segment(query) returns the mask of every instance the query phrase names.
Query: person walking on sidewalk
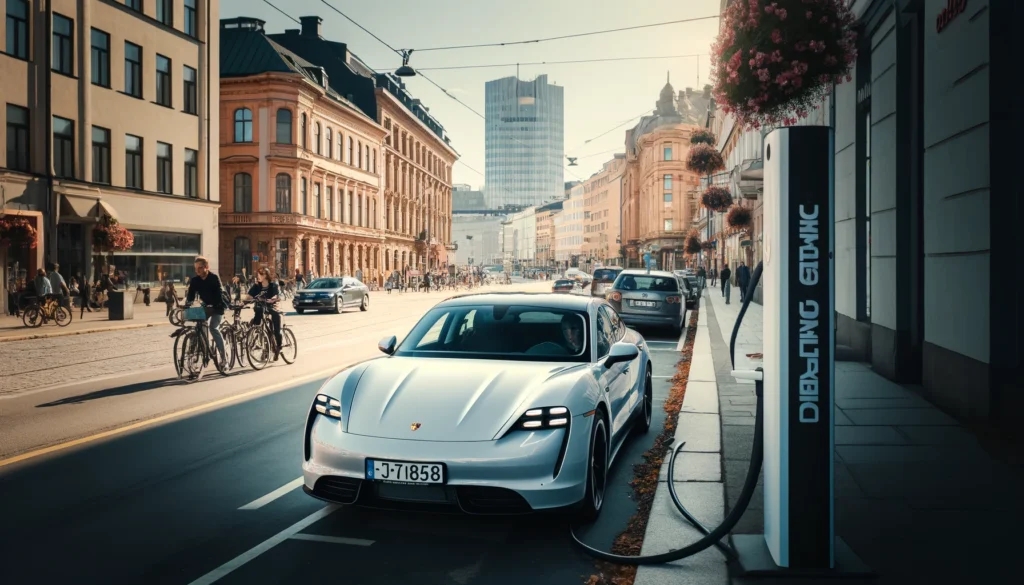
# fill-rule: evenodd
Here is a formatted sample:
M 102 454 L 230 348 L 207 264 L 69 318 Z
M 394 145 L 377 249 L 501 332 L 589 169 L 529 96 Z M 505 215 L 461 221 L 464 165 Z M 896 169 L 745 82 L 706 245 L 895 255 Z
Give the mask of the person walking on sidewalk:
M 705 267 L 701 264 L 697 272 L 699 288 L 701 295 L 705 287 L 707 277 L 707 273 Z
M 739 288 L 740 296 L 740 301 L 741 303 L 745 301 L 748 286 L 750 282 L 750 270 L 742 261 L 737 269 L 737 284 Z
M 726 304 L 730 304 L 731 288 L 731 284 L 730 279 L 732 275 L 729 267 L 725 264 L 720 274 L 721 281 L 722 295 L 726 300 Z
M 713 265 L 709 273 L 710 279 L 710 287 L 714 288 L 716 285 L 716 280 L 718 273 L 717 268 Z

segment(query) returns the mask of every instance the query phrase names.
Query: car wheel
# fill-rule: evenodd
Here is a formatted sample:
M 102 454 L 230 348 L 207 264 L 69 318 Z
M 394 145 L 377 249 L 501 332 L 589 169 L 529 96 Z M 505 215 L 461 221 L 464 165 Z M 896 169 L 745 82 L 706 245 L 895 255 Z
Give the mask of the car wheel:
M 600 513 L 603 506 L 607 481 L 609 452 L 607 427 L 603 417 L 600 413 L 595 413 L 593 426 L 591 431 L 586 482 L 586 490 L 578 514 L 580 520 L 589 521 L 595 520 Z
M 364 312 L 368 310 L 369 299 L 369 295 L 364 295 L 361 302 L 360 310 Z
M 302 309 L 296 308 L 296 313 L 301 315 L 302 314 L 304 313 L 304 309 Z
M 335 300 L 335 305 L 333 311 L 334 314 L 340 314 L 342 311 L 342 304 L 341 297 L 336 295 Z
M 652 374 L 648 363 L 643 392 L 643 402 L 639 420 L 635 428 L 638 434 L 646 434 L 649 430 L 651 425 L 653 414 L 653 391 Z

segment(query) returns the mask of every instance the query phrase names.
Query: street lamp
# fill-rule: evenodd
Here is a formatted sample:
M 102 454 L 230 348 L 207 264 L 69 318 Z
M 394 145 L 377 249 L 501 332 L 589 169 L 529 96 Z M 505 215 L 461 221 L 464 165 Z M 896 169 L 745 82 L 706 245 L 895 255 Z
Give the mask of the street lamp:
M 409 60 L 414 49 L 402 50 L 403 65 L 395 71 L 395 75 L 399 77 L 412 77 L 416 76 L 416 72 L 412 67 L 408 65 Z

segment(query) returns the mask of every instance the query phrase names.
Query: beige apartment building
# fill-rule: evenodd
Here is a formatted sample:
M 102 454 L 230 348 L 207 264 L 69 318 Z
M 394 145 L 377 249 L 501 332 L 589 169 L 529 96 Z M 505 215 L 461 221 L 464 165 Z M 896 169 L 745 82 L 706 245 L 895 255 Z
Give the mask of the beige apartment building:
M 535 267 L 555 267 L 557 253 L 557 240 L 555 230 L 555 219 L 563 210 L 564 200 L 559 200 L 536 208 L 536 258 Z
M 0 29 L 0 78 L 4 139 L 0 141 L 0 187 L 3 214 L 23 216 L 33 224 L 40 238 L 36 250 L 11 248 L 1 252 L 7 288 L 45 262 L 59 261 L 65 278 L 80 272 L 95 279 L 91 229 L 103 216 L 112 217 L 135 234 L 134 249 L 114 255 L 112 266 L 132 283 L 153 283 L 163 279 L 181 279 L 192 272 L 193 258 L 200 253 L 217 260 L 218 146 L 209 129 L 218 127 L 218 63 L 209 49 L 217 46 L 218 0 L 143 1 L 71 0 L 0 0 L 6 15 L 6 27 Z
M 618 264 L 620 260 L 620 232 L 622 180 L 626 164 L 625 154 L 616 154 L 612 160 L 604 163 L 602 170 L 583 182 L 584 198 L 584 237 L 582 253 L 592 267 L 597 261 L 606 264 Z

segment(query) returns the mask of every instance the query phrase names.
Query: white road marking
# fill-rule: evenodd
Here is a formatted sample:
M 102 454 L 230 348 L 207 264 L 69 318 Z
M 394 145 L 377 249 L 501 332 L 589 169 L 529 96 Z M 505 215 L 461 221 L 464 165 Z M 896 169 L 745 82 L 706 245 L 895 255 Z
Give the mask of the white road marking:
M 376 541 L 355 538 L 337 537 L 299 533 L 290 537 L 291 540 L 299 540 L 340 544 L 362 546 L 371 546 Z
M 340 507 L 333 505 L 328 505 L 303 519 L 256 546 L 194 581 L 189 585 L 211 585 L 281 543 L 293 536 L 314 523 L 336 511 Z
M 300 477 L 285 485 L 239 508 L 239 510 L 257 510 L 279 498 L 285 495 L 296 488 L 303 485 L 304 478 Z
M 678 352 L 682 352 L 684 347 L 686 338 L 688 331 L 688 326 L 684 327 L 677 344 L 675 350 Z

